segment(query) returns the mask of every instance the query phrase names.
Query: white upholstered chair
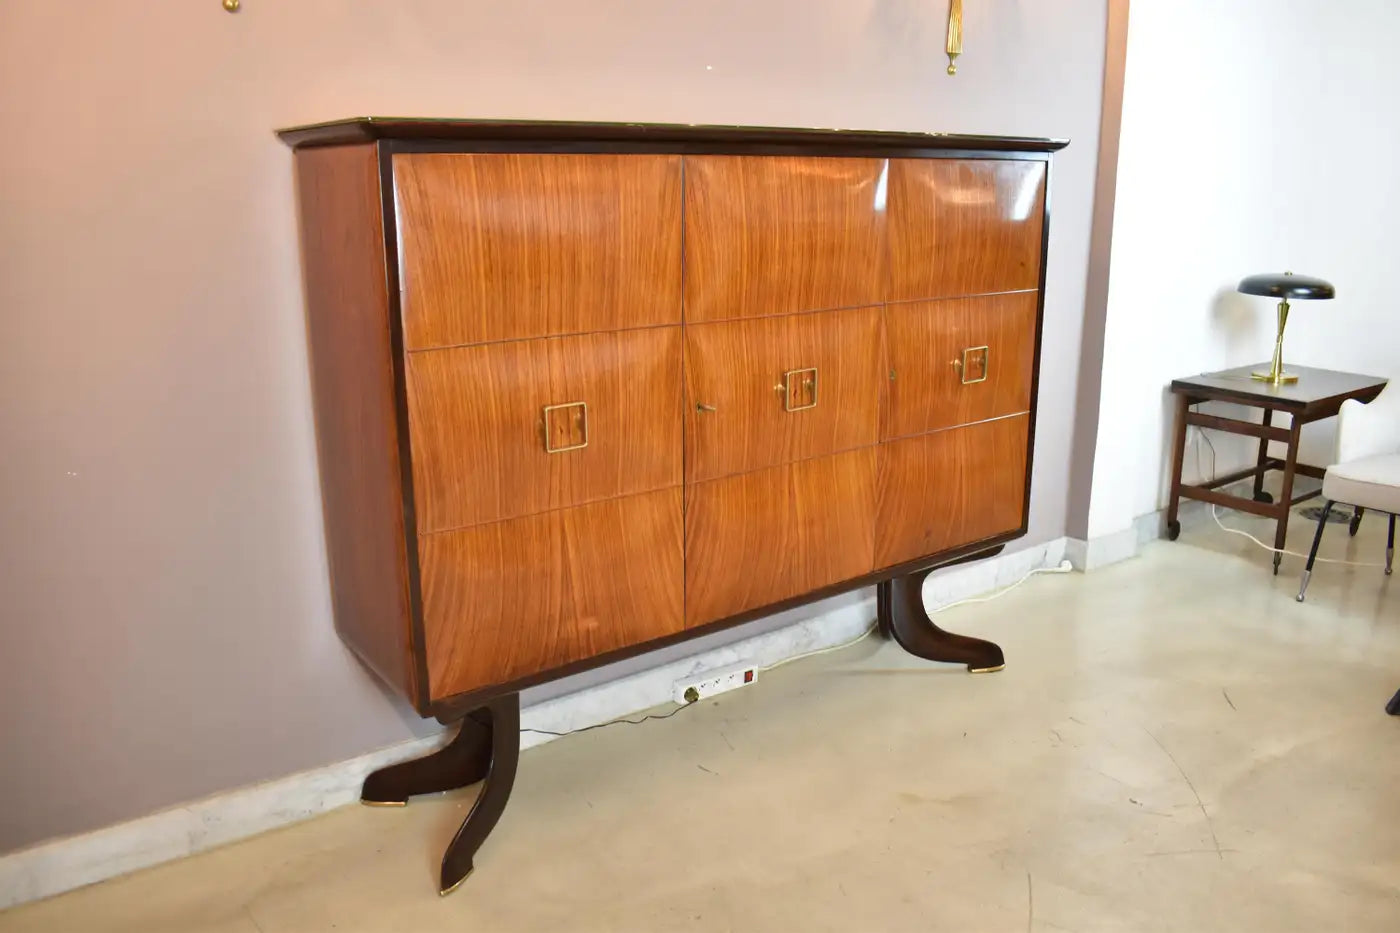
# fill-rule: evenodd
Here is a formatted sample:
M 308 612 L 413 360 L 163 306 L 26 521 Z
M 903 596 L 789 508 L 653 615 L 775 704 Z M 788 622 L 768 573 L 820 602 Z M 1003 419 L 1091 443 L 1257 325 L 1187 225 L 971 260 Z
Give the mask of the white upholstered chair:
M 1356 517 L 1351 524 L 1351 533 L 1355 535 L 1363 509 L 1387 513 L 1390 520 L 1384 573 L 1391 574 L 1394 551 L 1396 516 L 1400 511 L 1400 386 L 1393 380 L 1367 405 L 1354 400 L 1343 401 L 1339 414 L 1335 463 L 1326 470 L 1322 492 L 1325 503 L 1296 599 L 1303 602 L 1330 510 L 1338 502 L 1356 507 Z

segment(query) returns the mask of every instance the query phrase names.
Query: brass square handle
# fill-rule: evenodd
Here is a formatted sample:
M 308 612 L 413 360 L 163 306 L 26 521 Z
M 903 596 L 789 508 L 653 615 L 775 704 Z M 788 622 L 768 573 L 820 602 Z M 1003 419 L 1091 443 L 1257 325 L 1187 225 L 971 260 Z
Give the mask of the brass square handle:
M 959 373 L 963 385 L 979 383 L 987 380 L 989 373 L 990 353 L 988 345 L 966 348 L 962 352 L 961 358 L 950 362 Z
M 544 449 L 547 453 L 552 454 L 587 448 L 589 442 L 588 429 L 587 404 L 581 401 L 544 406 L 543 415 Z
M 801 369 L 791 370 L 783 374 L 782 381 L 776 388 L 783 394 L 784 410 L 788 412 L 802 411 L 814 408 L 818 405 L 818 370 L 814 367 Z

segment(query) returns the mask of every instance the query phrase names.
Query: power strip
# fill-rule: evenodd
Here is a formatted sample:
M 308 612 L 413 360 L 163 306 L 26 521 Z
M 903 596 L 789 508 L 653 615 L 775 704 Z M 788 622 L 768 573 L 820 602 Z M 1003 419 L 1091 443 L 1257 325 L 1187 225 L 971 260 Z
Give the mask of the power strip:
M 697 673 L 686 679 L 676 681 L 673 686 L 673 698 L 676 703 L 684 705 L 727 692 L 752 684 L 757 681 L 758 670 L 754 665 L 738 664 Z

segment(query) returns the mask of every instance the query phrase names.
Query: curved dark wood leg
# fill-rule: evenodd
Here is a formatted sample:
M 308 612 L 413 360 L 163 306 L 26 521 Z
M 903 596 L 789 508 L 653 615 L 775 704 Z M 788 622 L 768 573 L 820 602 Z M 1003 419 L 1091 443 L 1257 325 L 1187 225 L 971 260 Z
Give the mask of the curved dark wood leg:
M 402 806 L 413 796 L 444 792 L 476 783 L 486 776 L 491 760 L 491 730 L 489 717 L 483 708 L 464 717 L 457 735 L 448 745 L 424 757 L 386 767 L 370 774 L 362 786 L 361 802 L 368 805 L 381 806 Z
M 457 887 L 473 870 L 473 857 L 498 822 L 512 791 L 519 758 L 519 695 L 514 692 L 464 716 L 458 735 L 446 746 L 429 756 L 380 769 L 367 777 L 362 789 L 361 802 L 372 805 L 402 806 L 410 797 L 460 788 L 484 780 L 480 794 L 446 850 L 441 864 L 440 893 L 445 895 Z
M 483 711 L 488 717 L 490 759 L 480 794 L 444 853 L 440 875 L 440 894 L 447 895 L 464 881 L 473 869 L 473 857 L 499 820 L 512 791 L 519 758 L 519 720 L 520 716 L 519 693 L 513 693 L 492 701 Z
M 927 660 L 965 664 L 970 672 L 994 672 L 1004 668 L 1004 656 L 1000 647 L 992 642 L 948 632 L 935 625 L 925 611 L 922 596 L 922 584 L 934 567 L 879 583 L 877 589 L 877 610 L 880 627 L 906 651 Z

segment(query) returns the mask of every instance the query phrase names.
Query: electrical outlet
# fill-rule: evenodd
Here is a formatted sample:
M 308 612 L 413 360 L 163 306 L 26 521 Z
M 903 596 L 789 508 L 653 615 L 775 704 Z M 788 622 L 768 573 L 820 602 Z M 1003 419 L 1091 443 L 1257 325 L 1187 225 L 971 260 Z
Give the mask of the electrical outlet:
M 683 705 L 743 687 L 756 682 L 758 670 L 754 665 L 738 664 L 696 673 L 685 679 L 676 681 L 673 686 L 673 698 L 676 703 Z

